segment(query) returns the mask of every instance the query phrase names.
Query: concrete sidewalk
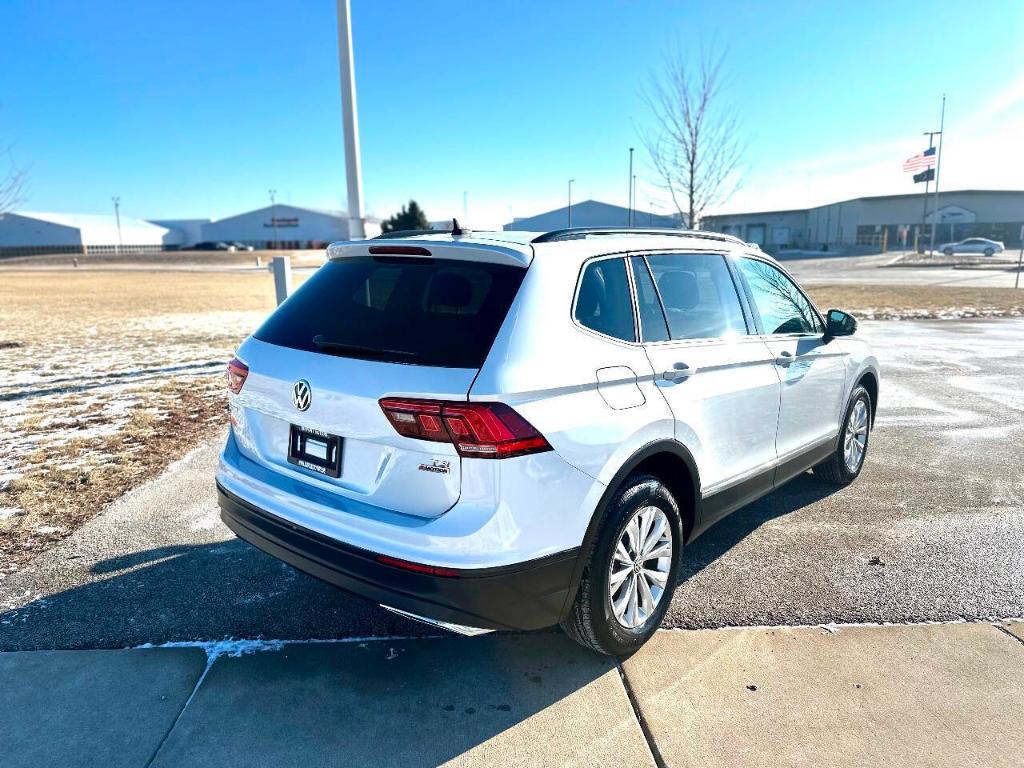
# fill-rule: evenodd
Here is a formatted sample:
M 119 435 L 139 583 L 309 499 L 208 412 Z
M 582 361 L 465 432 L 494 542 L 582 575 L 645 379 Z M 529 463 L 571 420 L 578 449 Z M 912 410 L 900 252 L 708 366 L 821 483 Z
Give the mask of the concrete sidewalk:
M 55 766 L 164 766 L 557 765 L 676 766 L 809 765 L 1020 766 L 1024 757 L 1024 622 L 989 624 L 661 631 L 642 651 L 622 663 L 586 653 L 557 633 L 479 637 L 282 644 L 275 643 L 101 651 L 31 651 L 0 654 L 0 761 L 7 768 Z

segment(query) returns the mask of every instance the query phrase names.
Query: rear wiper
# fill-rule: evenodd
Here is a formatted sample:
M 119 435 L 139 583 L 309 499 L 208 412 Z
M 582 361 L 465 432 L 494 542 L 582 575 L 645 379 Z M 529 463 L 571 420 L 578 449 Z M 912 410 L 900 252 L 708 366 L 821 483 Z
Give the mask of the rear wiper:
M 403 350 L 384 349 L 357 345 L 326 339 L 321 333 L 313 337 L 312 342 L 318 349 L 326 351 L 345 352 L 354 353 L 358 355 L 387 356 L 394 356 L 417 357 L 417 353 Z

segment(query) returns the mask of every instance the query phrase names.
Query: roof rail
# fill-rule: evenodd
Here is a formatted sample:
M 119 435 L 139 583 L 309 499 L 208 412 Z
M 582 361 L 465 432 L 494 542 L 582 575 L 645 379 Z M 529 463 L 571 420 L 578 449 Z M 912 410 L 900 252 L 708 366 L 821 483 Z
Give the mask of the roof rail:
M 667 228 L 627 228 L 579 227 L 551 231 L 538 236 L 530 242 L 535 243 L 541 243 L 580 239 L 584 239 L 589 236 L 594 236 L 618 234 L 631 235 L 681 237 L 695 238 L 740 244 L 744 244 L 742 240 L 729 235 L 707 231 L 683 230 Z

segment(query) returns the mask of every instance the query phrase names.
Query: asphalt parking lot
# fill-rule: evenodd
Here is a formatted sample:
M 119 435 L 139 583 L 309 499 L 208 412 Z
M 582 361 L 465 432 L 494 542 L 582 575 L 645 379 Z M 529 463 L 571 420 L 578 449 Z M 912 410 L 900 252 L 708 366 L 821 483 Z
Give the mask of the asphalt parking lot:
M 864 473 L 854 486 L 837 491 L 807 475 L 720 523 L 692 546 L 666 623 L 673 628 L 995 619 L 1024 616 L 1024 482 L 1022 478 L 1024 411 L 1024 320 L 948 321 L 862 323 L 862 333 L 874 343 L 884 372 L 879 414 Z M 219 521 L 211 479 L 219 446 L 211 443 L 170 468 L 162 477 L 130 494 L 28 568 L 0 582 L 0 650 L 60 648 L 108 648 L 232 637 L 292 640 L 436 634 L 432 631 L 323 585 L 233 538 Z

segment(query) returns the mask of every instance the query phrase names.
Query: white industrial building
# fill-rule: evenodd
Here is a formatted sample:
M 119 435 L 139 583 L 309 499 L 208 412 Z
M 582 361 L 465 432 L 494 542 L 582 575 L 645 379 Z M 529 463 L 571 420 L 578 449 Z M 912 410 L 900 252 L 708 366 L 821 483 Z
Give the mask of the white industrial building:
M 142 252 L 156 252 L 164 250 L 166 238 L 174 239 L 172 230 L 141 219 L 121 216 L 119 221 L 112 215 L 23 212 L 0 214 L 0 255 L 26 255 L 52 253 L 114 253 L 119 251 Z
M 164 240 L 165 246 L 178 248 L 195 244 L 201 242 L 205 239 L 203 235 L 203 227 L 210 223 L 210 219 L 154 219 L 149 222 L 169 230 Z
M 1024 191 L 976 190 L 940 191 L 937 207 L 933 194 L 926 201 L 922 193 L 855 198 L 812 208 L 709 215 L 702 219 L 701 228 L 734 235 L 747 242 L 756 243 L 770 252 L 790 248 L 826 249 L 846 252 L 900 247 L 903 232 L 908 246 L 913 248 L 918 237 L 924 248 L 930 244 L 932 223 L 936 223 L 935 244 L 961 240 L 968 237 L 984 237 L 1002 241 L 1010 248 L 1019 247 L 1024 219 Z
M 298 249 L 305 248 L 322 248 L 331 242 L 349 239 L 349 220 L 346 212 L 278 204 L 207 223 L 202 226 L 203 240 L 239 242 L 259 248 L 284 248 Z M 380 219 L 367 216 L 365 227 L 367 238 L 380 233 Z
M 0 256 L 69 253 L 93 254 L 126 252 L 133 253 L 185 249 L 204 241 L 242 243 L 259 249 L 268 248 L 296 249 L 321 248 L 334 241 L 349 239 L 349 222 L 346 212 L 279 204 L 221 219 L 158 219 L 146 220 L 120 216 L 120 229 L 115 215 L 14 212 L 0 215 Z M 366 237 L 372 237 L 380 233 L 380 219 L 368 216 L 365 221 Z
M 571 212 L 571 227 L 627 227 L 629 223 L 629 208 L 592 200 L 586 200 L 572 205 Z M 545 232 L 569 227 L 569 206 L 557 209 L 532 216 L 514 218 L 512 222 L 503 225 L 503 230 L 511 230 Z M 633 227 L 657 227 L 680 228 L 681 218 L 677 215 L 661 215 L 649 210 L 633 210 Z

